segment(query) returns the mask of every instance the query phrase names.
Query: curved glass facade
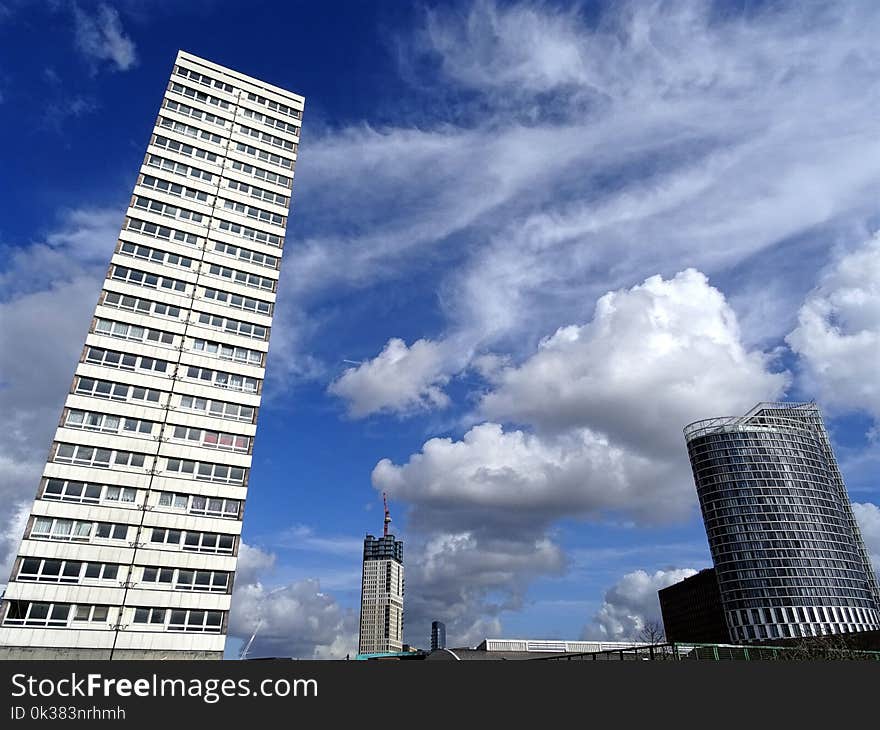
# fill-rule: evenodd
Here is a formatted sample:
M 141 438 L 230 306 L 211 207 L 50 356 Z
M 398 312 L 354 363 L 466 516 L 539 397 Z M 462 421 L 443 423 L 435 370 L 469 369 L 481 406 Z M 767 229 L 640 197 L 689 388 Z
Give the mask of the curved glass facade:
M 703 420 L 685 427 L 685 437 L 729 631 L 733 640 L 756 641 L 880 629 L 880 592 L 818 408 L 813 404 L 760 403 L 743 417 Z

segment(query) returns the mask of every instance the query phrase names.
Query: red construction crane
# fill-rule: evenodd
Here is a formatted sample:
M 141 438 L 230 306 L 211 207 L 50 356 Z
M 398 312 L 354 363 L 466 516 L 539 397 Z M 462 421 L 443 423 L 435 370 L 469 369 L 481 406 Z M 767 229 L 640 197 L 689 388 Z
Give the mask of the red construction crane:
M 386 494 L 387 493 L 383 492 L 384 518 L 384 525 L 383 536 L 388 537 L 388 528 L 389 524 L 392 520 L 388 507 Z

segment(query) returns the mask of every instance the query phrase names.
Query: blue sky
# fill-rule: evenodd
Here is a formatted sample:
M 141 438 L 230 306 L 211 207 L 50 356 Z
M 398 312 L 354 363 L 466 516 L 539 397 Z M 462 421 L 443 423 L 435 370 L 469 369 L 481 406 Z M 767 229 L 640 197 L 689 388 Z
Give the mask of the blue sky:
M 826 412 L 869 548 L 880 555 L 876 428 L 880 410 L 880 245 L 877 240 L 880 151 L 877 123 L 880 11 L 870 4 L 665 2 L 661 3 L 452 3 L 10 2 L 0 4 L 0 155 L 4 194 L 0 200 L 0 403 L 9 425 L 0 439 L 0 559 L 13 555 L 175 53 L 181 48 L 302 94 L 307 98 L 282 281 L 250 484 L 229 654 L 263 617 L 254 653 L 328 657 L 354 650 L 362 534 L 381 529 L 381 490 L 390 493 L 395 530 L 407 543 L 407 641 L 424 646 L 432 619 L 446 620 L 453 643 L 472 643 L 488 635 L 560 638 L 629 636 L 657 612 L 656 589 L 710 563 L 680 430 L 691 419 L 743 412 L 762 398 L 816 399 Z

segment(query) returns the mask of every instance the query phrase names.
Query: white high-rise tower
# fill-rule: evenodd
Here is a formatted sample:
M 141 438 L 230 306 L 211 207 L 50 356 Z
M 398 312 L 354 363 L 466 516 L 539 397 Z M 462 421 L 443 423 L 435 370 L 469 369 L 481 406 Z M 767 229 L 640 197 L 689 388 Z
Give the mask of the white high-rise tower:
M 364 542 L 359 643 L 359 654 L 393 653 L 403 651 L 403 608 L 404 588 L 403 543 L 387 532 L 391 518 L 384 495 L 385 510 L 383 536 L 377 539 L 371 534 L 366 535 Z
M 245 500 L 305 98 L 181 51 L 177 56 L 44 471 L 0 611 L 0 658 L 221 658 L 223 652 Z

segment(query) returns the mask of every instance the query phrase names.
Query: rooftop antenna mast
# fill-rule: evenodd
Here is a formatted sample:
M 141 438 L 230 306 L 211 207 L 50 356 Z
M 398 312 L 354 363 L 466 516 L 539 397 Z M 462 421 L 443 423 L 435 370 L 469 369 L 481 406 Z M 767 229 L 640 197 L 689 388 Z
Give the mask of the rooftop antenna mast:
M 384 523 L 383 536 L 386 537 L 388 536 L 388 527 L 392 520 L 389 509 L 388 509 L 386 493 L 383 492 L 384 518 Z

